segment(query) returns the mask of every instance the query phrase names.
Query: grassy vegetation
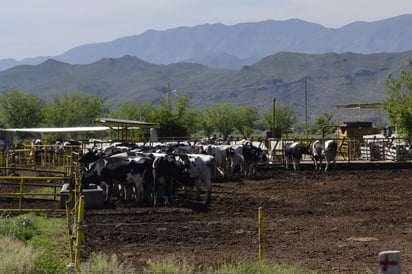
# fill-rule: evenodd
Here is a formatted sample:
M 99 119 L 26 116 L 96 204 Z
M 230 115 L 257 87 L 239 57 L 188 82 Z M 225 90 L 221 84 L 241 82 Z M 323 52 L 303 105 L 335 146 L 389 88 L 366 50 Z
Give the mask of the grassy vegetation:
M 1 264 L 0 269 L 0 273 L 21 272 L 25 270 L 34 268 L 34 263 L 40 256 L 40 252 L 35 251 L 32 246 L 28 246 L 21 242 L 11 238 L 7 236 L 0 236 L 0 258 Z
M 136 272 L 131 266 L 126 263 L 119 261 L 118 257 L 114 254 L 110 257 L 100 253 L 92 253 L 88 261 L 85 262 L 80 265 L 79 270 L 80 273 L 131 273 Z
M 58 272 L 66 269 L 67 261 L 69 257 L 64 251 L 65 246 L 61 246 L 61 242 L 67 242 L 64 238 L 65 228 L 63 219 L 42 217 L 34 214 L 26 214 L 13 217 L 3 215 L 0 219 L 0 238 L 1 262 L 7 261 L 7 264 L 1 264 L 1 273 L 9 273 L 12 268 L 16 273 L 25 272 L 30 272 L 36 269 L 35 273 L 47 273 Z
M 165 257 L 159 261 L 148 261 L 149 266 L 144 269 L 144 272 L 151 273 L 245 273 L 274 274 L 278 273 L 286 274 L 299 273 L 314 274 L 318 272 L 304 270 L 298 265 L 287 267 L 275 266 L 264 263 L 248 262 L 227 263 L 220 265 L 216 268 L 211 266 L 202 266 L 200 269 L 190 264 L 183 259 L 178 259 L 173 256 Z

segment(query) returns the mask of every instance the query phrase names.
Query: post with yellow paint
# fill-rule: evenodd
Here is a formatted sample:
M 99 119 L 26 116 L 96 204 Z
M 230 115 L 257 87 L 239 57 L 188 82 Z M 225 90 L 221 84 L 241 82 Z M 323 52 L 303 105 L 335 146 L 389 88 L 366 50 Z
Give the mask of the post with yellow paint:
M 263 245 L 263 211 L 262 207 L 259 207 L 258 210 L 258 239 L 259 249 L 258 253 L 259 259 L 259 263 L 262 263 L 263 259 L 263 252 L 264 254 Z
M 23 192 L 24 183 L 24 179 L 21 179 L 19 185 L 19 211 L 22 211 L 23 207 L 24 191 Z
M 85 241 L 85 237 L 83 231 L 84 210 L 85 199 L 84 196 L 80 196 L 78 207 L 79 207 L 78 212 L 76 227 L 76 231 L 75 256 L 75 267 L 77 270 L 80 264 L 80 254 L 81 248 L 83 244 Z
M 72 218 L 70 210 L 70 202 L 68 201 L 66 201 L 66 218 L 68 229 L 69 244 L 70 260 L 71 263 L 70 266 L 74 266 L 75 258 L 73 247 L 74 243 L 73 230 Z

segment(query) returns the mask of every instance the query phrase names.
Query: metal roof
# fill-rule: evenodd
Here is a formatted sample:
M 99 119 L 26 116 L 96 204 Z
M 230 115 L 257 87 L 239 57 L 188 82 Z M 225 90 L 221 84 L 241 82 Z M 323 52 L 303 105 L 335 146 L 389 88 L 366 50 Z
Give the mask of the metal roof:
M 160 123 L 151 122 L 147 122 L 132 120 L 119 119 L 111 118 L 97 118 L 96 117 L 95 122 L 112 128 L 115 127 L 121 127 L 126 128 L 130 127 L 141 128 L 160 128 Z
M 71 127 L 41 128 L 14 128 L 0 129 L 0 131 L 15 132 L 27 132 L 46 133 L 56 133 L 65 132 L 96 131 L 100 131 L 109 130 L 110 128 L 111 127 L 104 126 L 100 126 L 98 127 Z

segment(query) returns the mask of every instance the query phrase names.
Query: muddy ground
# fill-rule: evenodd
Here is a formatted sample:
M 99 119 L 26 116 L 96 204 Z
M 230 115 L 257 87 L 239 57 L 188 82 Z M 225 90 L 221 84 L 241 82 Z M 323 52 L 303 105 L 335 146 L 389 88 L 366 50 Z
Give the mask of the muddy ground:
M 250 261 L 258 261 L 258 207 L 263 209 L 264 246 L 264 260 L 269 263 L 284 265 L 299 264 L 306 269 L 344 273 L 366 270 L 378 271 L 378 252 L 388 250 L 400 250 L 402 258 L 402 271 L 412 272 L 412 168 L 386 169 L 376 167 L 372 169 L 352 170 L 334 170 L 324 173 L 307 170 L 296 173 L 278 168 L 266 169 L 260 172 L 259 179 L 224 182 L 214 182 L 213 187 L 213 202 L 207 207 L 194 202 L 185 202 L 170 208 L 161 207 L 157 209 L 120 206 L 113 210 L 88 210 L 85 217 L 87 225 L 86 234 L 93 250 L 116 255 L 139 269 L 150 260 L 155 261 L 164 258 L 172 258 L 190 263 L 200 269 L 204 266 L 215 266 L 223 262 Z
M 263 168 L 255 180 L 237 180 L 213 183 L 213 202 L 208 206 L 192 201 L 183 200 L 176 206 L 155 208 L 118 205 L 116 209 L 87 210 L 85 216 L 85 235 L 91 246 L 81 254 L 85 257 L 91 251 L 115 254 L 138 270 L 147 265 L 148 260 L 159 261 L 165 258 L 186 262 L 200 270 L 205 266 L 216 266 L 223 262 L 258 261 L 258 208 L 262 207 L 264 232 L 263 245 L 265 262 L 283 265 L 300 264 L 304 269 L 340 273 L 368 270 L 378 273 L 378 252 L 388 250 L 401 250 L 403 272 L 412 272 L 412 168 L 410 164 L 395 169 L 377 165 L 358 168 L 338 168 L 327 173 L 304 170 L 296 173 L 277 167 Z

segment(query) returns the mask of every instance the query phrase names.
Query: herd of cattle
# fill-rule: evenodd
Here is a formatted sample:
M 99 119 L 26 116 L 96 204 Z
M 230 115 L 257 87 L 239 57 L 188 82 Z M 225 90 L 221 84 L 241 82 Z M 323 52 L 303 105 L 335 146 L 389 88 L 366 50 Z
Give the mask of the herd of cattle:
M 152 147 L 135 147 L 123 146 L 109 147 L 103 150 L 91 150 L 83 154 L 79 160 L 82 168 L 81 186 L 86 187 L 92 183 L 104 186 L 107 202 L 111 203 L 113 193 L 117 193 L 120 199 L 127 201 L 132 199 L 138 204 L 150 202 L 156 206 L 159 202 L 163 202 L 165 206 L 176 202 L 176 190 L 183 188 L 195 190 L 198 198 L 202 192 L 202 185 L 207 186 L 207 193 L 206 204 L 212 200 L 212 180 L 219 178 L 228 178 L 237 174 L 242 174 L 250 178 L 256 173 L 256 166 L 259 161 L 266 161 L 267 157 L 263 150 L 248 142 L 244 142 L 236 145 L 212 145 L 169 144 Z
M 152 146 L 120 145 L 107 147 L 103 149 L 90 149 L 83 153 L 79 160 L 81 171 L 80 184 L 82 189 L 88 188 L 90 184 L 97 184 L 104 189 L 106 203 L 112 205 L 115 198 L 125 202 L 133 202 L 137 205 L 148 204 L 156 206 L 160 204 L 167 206 L 177 203 L 177 192 L 183 190 L 198 199 L 206 193 L 205 204 L 211 203 L 212 197 L 212 181 L 218 179 L 226 180 L 235 177 L 253 178 L 256 174 L 257 164 L 268 162 L 269 158 L 267 150 L 255 145 L 249 141 L 242 141 L 235 144 L 197 144 L 183 143 L 163 144 Z M 292 161 L 294 171 L 299 170 L 299 164 L 303 154 L 311 155 L 316 170 L 320 170 L 322 165 L 322 159 L 326 160 L 325 172 L 330 164 L 335 160 L 337 145 L 333 140 L 322 141 L 318 140 L 310 144 L 295 142 L 285 144 L 284 155 L 287 170 L 290 161 Z M 206 185 L 206 191 L 202 189 Z

